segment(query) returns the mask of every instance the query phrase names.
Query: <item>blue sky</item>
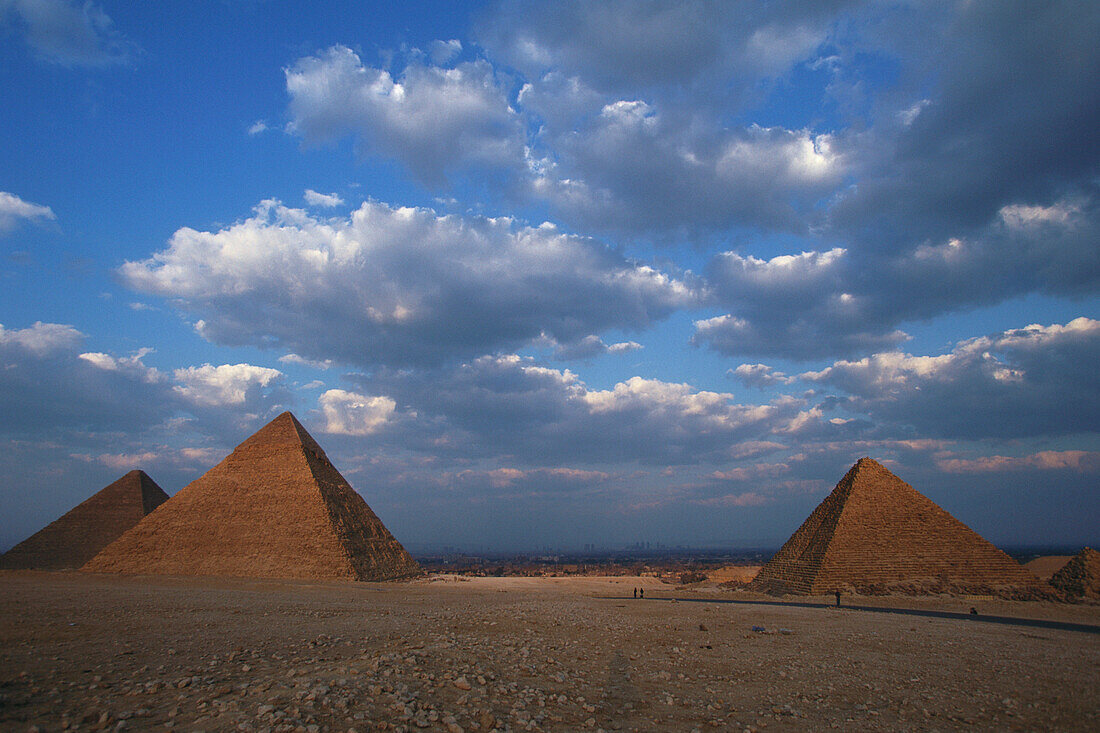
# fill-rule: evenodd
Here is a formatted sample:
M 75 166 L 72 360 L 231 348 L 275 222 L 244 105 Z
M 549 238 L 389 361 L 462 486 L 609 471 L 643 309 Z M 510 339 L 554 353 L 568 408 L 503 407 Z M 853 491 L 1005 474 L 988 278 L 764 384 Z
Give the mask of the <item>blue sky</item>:
M 1095 543 L 1100 467 L 1100 189 L 1099 11 L 1095 3 L 326 3 L 324 8 L 285 2 L 136 3 L 0 0 L 0 401 L 4 449 L 0 462 L 0 549 L 14 544 L 131 468 L 141 467 L 173 494 L 283 409 L 293 410 L 400 540 L 414 548 L 527 549 L 650 541 L 671 545 L 778 546 L 860 456 L 871 455 L 997 544 Z

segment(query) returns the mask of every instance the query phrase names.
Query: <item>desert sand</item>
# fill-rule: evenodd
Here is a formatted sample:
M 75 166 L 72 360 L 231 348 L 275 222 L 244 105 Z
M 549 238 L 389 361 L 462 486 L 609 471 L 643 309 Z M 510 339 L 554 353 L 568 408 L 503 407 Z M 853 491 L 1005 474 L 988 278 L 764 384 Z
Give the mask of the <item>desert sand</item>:
M 355 583 L 100 575 L 71 572 L 0 572 L 0 730 L 112 729 L 363 731 L 370 730 L 518 731 L 627 730 L 955 730 L 1096 730 L 1100 725 L 1100 634 L 995 625 L 974 620 L 918 618 L 831 608 L 674 602 L 661 599 L 692 594 L 649 578 L 459 578 L 443 575 L 405 583 Z M 977 604 L 982 612 L 1100 624 L 1100 606 L 953 598 L 878 598 L 858 601 L 957 610 Z M 695 597 L 775 600 L 711 587 Z M 646 587 L 646 600 L 632 599 L 633 587 Z

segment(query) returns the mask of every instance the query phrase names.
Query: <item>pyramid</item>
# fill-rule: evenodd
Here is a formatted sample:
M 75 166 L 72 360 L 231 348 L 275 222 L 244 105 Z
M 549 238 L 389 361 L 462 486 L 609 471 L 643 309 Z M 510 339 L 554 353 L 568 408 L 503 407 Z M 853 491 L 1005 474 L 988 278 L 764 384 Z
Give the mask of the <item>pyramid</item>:
M 759 573 L 751 587 L 770 593 L 825 594 L 838 590 L 871 593 L 898 591 L 914 593 L 943 592 L 994 594 L 1011 597 L 1030 598 L 1048 595 L 1036 577 L 1018 563 L 871 458 L 862 458 L 853 466 L 835 488 Z
M 133 470 L 104 488 L 0 557 L 0 567 L 50 569 L 79 568 L 109 544 L 168 499 L 167 494 L 142 470 Z
M 1086 598 L 1100 601 L 1100 552 L 1089 547 L 1085 547 L 1049 579 L 1050 585 L 1061 591 L 1071 599 L 1077 599 Z
M 129 530 L 84 566 L 85 571 L 116 573 L 364 580 L 389 580 L 417 575 L 419 566 L 336 469 L 319 446 L 291 413 L 285 412 L 240 444 L 219 464 L 181 490 L 159 510 Z

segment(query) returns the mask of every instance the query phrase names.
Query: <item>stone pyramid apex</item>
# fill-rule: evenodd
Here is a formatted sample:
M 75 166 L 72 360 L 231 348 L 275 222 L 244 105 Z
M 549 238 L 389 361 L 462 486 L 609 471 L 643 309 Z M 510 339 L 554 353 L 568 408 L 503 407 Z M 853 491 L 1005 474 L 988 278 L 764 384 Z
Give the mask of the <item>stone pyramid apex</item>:
M 324 455 L 324 451 L 304 427 L 290 411 L 284 411 L 237 446 L 237 450 L 258 445 L 270 448 L 279 447 L 286 447 L 295 448 L 303 446 Z
M 860 458 L 821 503 L 761 571 L 754 582 L 756 588 L 770 592 L 818 594 L 851 589 L 872 592 L 895 589 L 935 591 L 954 590 L 1022 596 L 1044 594 L 1037 578 L 1023 567 L 871 457 Z
M 176 494 L 161 510 L 120 537 L 84 566 L 85 570 L 101 572 L 252 577 L 383 580 L 407 577 L 419 573 L 419 566 L 337 470 L 311 435 L 290 412 L 283 412 L 242 442 L 221 462 Z
M 105 487 L 38 532 L 17 545 L 0 557 L 0 567 L 53 569 L 78 568 L 170 498 L 144 471 L 134 469 Z

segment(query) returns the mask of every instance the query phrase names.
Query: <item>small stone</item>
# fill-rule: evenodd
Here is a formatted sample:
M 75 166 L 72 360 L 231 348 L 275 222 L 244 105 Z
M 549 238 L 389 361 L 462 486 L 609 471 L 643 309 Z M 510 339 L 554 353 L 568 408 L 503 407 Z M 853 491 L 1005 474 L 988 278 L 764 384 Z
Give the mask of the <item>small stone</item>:
M 453 686 L 461 690 L 467 691 L 471 690 L 471 685 L 464 675 L 458 678 L 453 681 Z

